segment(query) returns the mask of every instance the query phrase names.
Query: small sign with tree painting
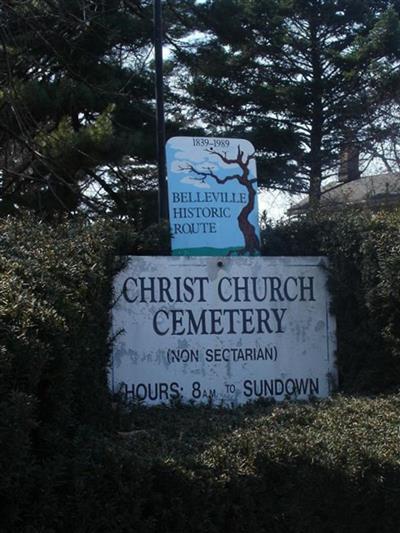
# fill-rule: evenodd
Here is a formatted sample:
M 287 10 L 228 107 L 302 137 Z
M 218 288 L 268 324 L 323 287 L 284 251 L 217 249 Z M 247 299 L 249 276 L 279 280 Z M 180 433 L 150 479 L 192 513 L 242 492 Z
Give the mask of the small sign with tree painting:
M 167 160 L 170 222 L 172 237 L 172 255 L 204 255 L 208 256 L 239 255 L 255 256 L 260 254 L 260 249 L 257 200 L 257 182 L 254 146 L 249 141 L 241 139 L 186 137 L 173 137 L 167 143 Z

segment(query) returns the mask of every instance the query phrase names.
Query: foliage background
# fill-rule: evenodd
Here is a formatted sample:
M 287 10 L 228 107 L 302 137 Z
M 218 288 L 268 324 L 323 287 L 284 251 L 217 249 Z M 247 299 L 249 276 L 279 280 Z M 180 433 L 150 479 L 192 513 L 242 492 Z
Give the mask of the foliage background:
M 312 206 L 318 205 L 323 181 L 335 175 L 343 154 L 361 154 L 363 168 L 373 160 L 389 171 L 398 171 L 399 114 L 400 2 L 396 0 L 171 0 L 163 2 L 164 42 L 168 49 L 164 72 L 167 139 L 175 135 L 209 135 L 251 139 L 258 152 L 259 182 L 277 189 L 309 193 Z M 82 212 L 93 218 L 107 214 L 145 225 L 156 220 L 156 165 L 152 0 L 16 0 L 1 3 L 0 52 L 0 216 L 31 210 L 50 221 Z
M 321 213 L 295 222 L 282 224 L 272 228 L 266 228 L 263 233 L 264 254 L 269 255 L 327 255 L 330 261 L 329 275 L 333 309 L 337 323 L 337 358 L 340 380 L 340 388 L 348 392 L 376 393 L 391 390 L 397 390 L 400 376 L 399 358 L 400 318 L 399 312 L 400 280 L 399 270 L 400 250 L 400 211 L 372 214 L 367 211 L 355 211 L 349 210 L 330 215 Z
M 102 222 L 92 224 L 76 221 L 53 226 L 31 218 L 2 220 L 0 224 L 0 487 L 2 532 L 113 532 L 263 531 L 292 532 L 396 531 L 400 526 L 398 503 L 400 440 L 399 379 L 400 213 L 383 214 L 344 213 L 336 217 L 316 217 L 263 230 L 264 254 L 327 254 L 331 260 L 330 275 L 334 309 L 338 323 L 338 362 L 343 393 L 357 392 L 359 397 L 343 396 L 309 404 L 274 405 L 267 401 L 234 410 L 176 405 L 174 409 L 130 406 L 109 395 L 106 376 L 110 352 L 108 333 L 112 274 L 123 265 L 113 254 L 165 252 L 165 228 L 153 227 L 139 235 L 132 226 Z

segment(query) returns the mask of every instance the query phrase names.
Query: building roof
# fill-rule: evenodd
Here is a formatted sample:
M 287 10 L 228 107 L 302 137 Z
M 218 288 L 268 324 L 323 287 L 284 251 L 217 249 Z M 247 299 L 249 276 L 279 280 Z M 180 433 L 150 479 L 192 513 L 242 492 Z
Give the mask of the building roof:
M 388 207 L 400 204 L 400 173 L 387 173 L 361 177 L 355 180 L 344 182 L 335 182 L 323 187 L 321 194 L 320 207 L 329 210 L 336 210 L 345 207 L 365 207 L 376 209 L 384 207 Z M 309 199 L 306 198 L 292 206 L 287 212 L 288 215 L 295 215 L 303 213 L 307 211 L 309 207 Z

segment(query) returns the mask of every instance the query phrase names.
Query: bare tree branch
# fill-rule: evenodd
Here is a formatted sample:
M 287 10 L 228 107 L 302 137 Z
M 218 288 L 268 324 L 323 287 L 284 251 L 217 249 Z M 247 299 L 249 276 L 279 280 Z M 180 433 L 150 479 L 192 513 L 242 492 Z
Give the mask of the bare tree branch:
M 222 179 L 217 176 L 212 170 L 211 168 L 207 169 L 207 172 L 203 172 L 196 169 L 191 165 L 187 165 L 189 166 L 182 166 L 181 169 L 189 171 L 201 177 L 200 181 L 205 182 L 203 181 L 209 177 L 212 178 L 219 184 L 224 184 L 229 181 L 235 180 L 236 179 L 240 179 L 240 175 L 236 175 L 228 176 Z

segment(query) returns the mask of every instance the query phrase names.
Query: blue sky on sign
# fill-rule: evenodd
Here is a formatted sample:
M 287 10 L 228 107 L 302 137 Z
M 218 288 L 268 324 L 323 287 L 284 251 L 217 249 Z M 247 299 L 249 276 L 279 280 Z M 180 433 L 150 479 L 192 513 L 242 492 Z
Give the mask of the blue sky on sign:
M 167 158 L 171 221 L 174 238 L 173 248 L 211 247 L 215 248 L 240 247 L 244 245 L 244 238 L 237 224 L 237 217 L 247 202 L 247 190 L 236 180 L 229 181 L 222 185 L 217 183 L 212 177 L 202 178 L 193 171 L 191 167 L 200 172 L 206 172 L 210 170 L 220 178 L 240 173 L 238 165 L 225 163 L 214 153 L 210 153 L 206 147 L 194 146 L 192 137 L 180 137 L 169 140 L 167 144 Z M 190 234 L 191 245 L 187 244 L 188 236 L 174 233 L 174 223 L 195 223 L 200 221 L 213 223 L 217 232 Z M 182 216 L 185 212 L 178 210 L 184 208 L 207 208 L 212 206 L 229 209 L 230 217 L 213 217 L 207 218 L 207 210 L 200 216 L 186 219 Z M 247 141 L 238 141 L 230 138 L 228 147 L 218 147 L 214 149 L 222 154 L 226 151 L 229 158 L 235 158 L 239 143 L 246 155 L 253 154 L 253 146 Z M 185 197 L 185 202 L 174 203 L 172 192 L 178 193 L 192 193 Z M 243 194 L 241 203 L 230 201 L 224 202 L 220 193 L 228 193 L 228 199 L 232 199 L 235 193 L 237 200 L 239 193 Z M 255 161 L 251 160 L 249 165 L 251 178 L 256 178 L 256 168 Z M 257 206 L 248 219 L 257 228 Z M 220 196 L 215 196 L 212 202 L 206 202 L 204 193 L 215 193 Z M 214 142 L 212 138 L 208 138 L 208 142 Z M 214 139 L 220 143 L 224 139 Z

